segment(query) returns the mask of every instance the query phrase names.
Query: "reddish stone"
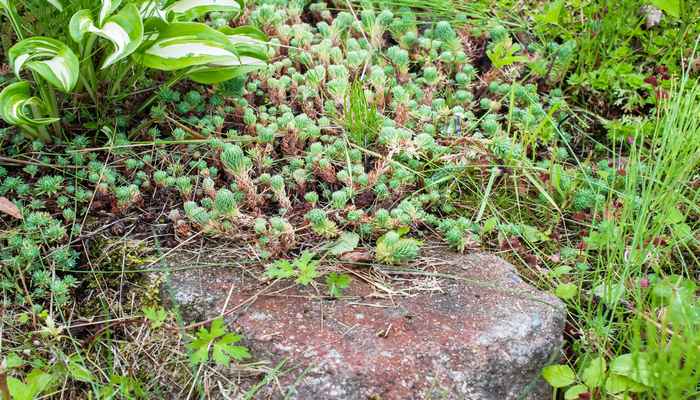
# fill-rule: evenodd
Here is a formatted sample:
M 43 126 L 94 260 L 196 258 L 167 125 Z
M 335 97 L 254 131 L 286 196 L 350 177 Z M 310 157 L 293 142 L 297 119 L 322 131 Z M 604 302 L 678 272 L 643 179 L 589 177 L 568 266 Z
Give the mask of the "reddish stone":
M 326 288 L 321 284 L 304 289 L 287 281 L 275 283 L 261 294 L 254 298 L 267 284 L 250 278 L 250 274 L 222 269 L 210 270 L 205 274 L 190 271 L 175 273 L 169 284 L 177 302 L 187 310 L 199 310 L 198 319 L 217 315 L 228 297 L 228 308 L 237 310 L 226 318 L 233 330 L 242 334 L 257 360 L 270 360 L 273 366 L 285 358 L 294 370 L 278 378 L 281 386 L 271 385 L 258 391 L 258 399 L 283 398 L 289 389 L 293 399 L 380 399 L 384 400 L 436 398 L 451 399 L 538 399 L 551 397 L 551 392 L 539 377 L 542 367 L 558 357 L 566 314 L 563 305 L 554 297 L 538 291 L 520 280 L 513 267 L 498 257 L 479 254 L 460 256 L 449 253 L 430 257 L 430 262 L 416 274 L 404 272 L 415 268 L 392 269 L 383 266 L 381 276 L 391 275 L 402 279 L 381 281 L 382 287 L 369 284 L 353 276 L 353 282 L 342 300 L 325 299 Z M 391 286 L 391 295 L 381 288 Z

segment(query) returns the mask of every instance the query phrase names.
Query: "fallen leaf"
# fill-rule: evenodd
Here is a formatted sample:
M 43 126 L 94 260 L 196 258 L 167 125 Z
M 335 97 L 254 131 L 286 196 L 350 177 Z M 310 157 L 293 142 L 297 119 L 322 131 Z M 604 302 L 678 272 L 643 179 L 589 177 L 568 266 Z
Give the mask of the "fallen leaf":
M 361 250 L 356 250 L 342 254 L 339 258 L 343 261 L 352 262 L 363 262 L 370 261 L 372 258 L 370 254 L 367 250 L 359 249 Z
M 0 197 L 0 213 L 4 213 L 13 217 L 17 219 L 21 219 L 22 217 L 20 210 L 11 201 L 4 197 Z

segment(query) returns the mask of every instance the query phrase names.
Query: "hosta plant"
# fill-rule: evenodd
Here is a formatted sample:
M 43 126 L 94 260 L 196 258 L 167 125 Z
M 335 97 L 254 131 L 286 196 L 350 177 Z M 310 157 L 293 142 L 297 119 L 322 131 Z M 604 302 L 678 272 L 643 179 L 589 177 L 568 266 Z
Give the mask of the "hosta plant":
M 59 99 L 54 91 L 65 93 L 86 92 L 97 107 L 105 94 L 100 92 L 102 87 L 108 86 L 107 98 L 116 98 L 122 83 L 131 71 L 146 68 L 177 72 L 166 85 L 170 86 L 178 80 L 188 78 L 200 83 L 210 84 L 226 81 L 264 66 L 266 59 L 265 34 L 250 26 L 214 28 L 192 20 L 213 11 L 240 13 L 243 8 L 243 2 L 214 0 L 139 1 L 103 0 L 98 11 L 84 9 L 76 11 L 70 19 L 65 37 L 24 36 L 28 31 L 19 23 L 20 18 L 13 0 L 1 0 L 0 5 L 19 40 L 8 52 L 9 63 L 19 82 L 6 86 L 0 93 L 0 116 L 7 124 L 18 126 L 30 137 L 46 141 L 52 140 L 46 126 L 53 124 L 54 133 L 60 133 Z M 31 72 L 34 86 L 23 80 L 23 70 Z M 58 12 L 63 9 L 59 2 L 52 1 Z M 39 93 L 35 97 L 33 87 Z

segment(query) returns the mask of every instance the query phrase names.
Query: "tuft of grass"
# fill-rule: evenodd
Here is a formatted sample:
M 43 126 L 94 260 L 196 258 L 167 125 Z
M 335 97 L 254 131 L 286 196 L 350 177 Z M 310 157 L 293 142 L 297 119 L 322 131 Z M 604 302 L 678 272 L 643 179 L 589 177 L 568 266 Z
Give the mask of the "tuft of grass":
M 360 146 L 366 147 L 376 141 L 381 127 L 383 118 L 376 108 L 368 103 L 362 83 L 358 81 L 354 81 L 345 102 L 344 125 L 350 141 Z

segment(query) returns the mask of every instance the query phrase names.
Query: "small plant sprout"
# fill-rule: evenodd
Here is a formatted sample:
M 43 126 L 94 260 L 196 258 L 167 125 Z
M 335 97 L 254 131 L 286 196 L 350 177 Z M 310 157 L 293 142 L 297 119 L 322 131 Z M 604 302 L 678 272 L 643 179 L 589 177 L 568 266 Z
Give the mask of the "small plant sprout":
M 420 241 L 409 238 L 402 238 L 400 234 L 395 231 L 389 231 L 377 240 L 377 245 L 375 251 L 375 257 L 377 261 L 389 264 L 403 264 L 414 260 L 419 256 L 420 250 Z
M 213 321 L 209 329 L 203 327 L 198 330 L 194 339 L 187 346 L 190 353 L 190 359 L 193 364 L 200 364 L 212 361 L 217 365 L 228 366 L 233 361 L 242 361 L 251 357 L 249 350 L 245 347 L 234 344 L 241 340 L 240 336 L 233 333 L 229 332 L 222 318 L 218 318 Z
M 328 292 L 330 296 L 334 298 L 338 298 L 342 296 L 344 289 L 348 288 L 351 282 L 350 276 L 346 274 L 340 274 L 333 272 L 326 275 L 326 284 L 328 287 Z

